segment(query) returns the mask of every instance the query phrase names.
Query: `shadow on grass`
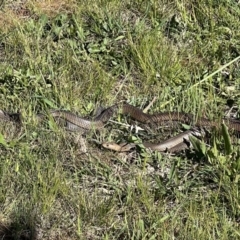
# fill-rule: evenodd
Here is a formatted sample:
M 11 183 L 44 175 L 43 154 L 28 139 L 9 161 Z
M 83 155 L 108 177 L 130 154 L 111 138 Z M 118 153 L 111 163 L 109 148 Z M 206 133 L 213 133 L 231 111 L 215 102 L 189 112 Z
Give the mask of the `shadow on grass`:
M 8 224 L 6 224 L 2 222 L 0 222 L 0 239 L 3 240 L 36 240 L 37 238 L 37 234 L 35 226 L 35 222 L 31 216 L 20 216 L 15 219 L 15 220 Z

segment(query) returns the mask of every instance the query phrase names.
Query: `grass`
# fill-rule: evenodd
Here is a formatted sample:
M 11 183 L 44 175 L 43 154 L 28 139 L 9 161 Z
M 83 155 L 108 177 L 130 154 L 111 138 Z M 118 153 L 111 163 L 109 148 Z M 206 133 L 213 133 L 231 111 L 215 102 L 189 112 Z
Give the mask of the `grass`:
M 130 153 L 115 153 L 102 148 L 99 143 L 113 140 L 119 142 L 152 140 L 159 141 L 176 133 L 177 129 L 168 131 L 162 130 L 136 133 L 116 123 L 109 123 L 103 131 L 84 133 L 70 133 L 59 127 L 52 119 L 40 125 L 36 123 L 34 115 L 39 112 L 47 113 L 52 108 L 67 109 L 86 117 L 100 105 L 107 106 L 125 100 L 143 109 L 155 96 L 156 100 L 149 113 L 173 110 L 194 113 L 196 117 L 205 116 L 211 119 L 220 119 L 229 107 L 239 106 L 240 71 L 239 66 L 239 22 L 240 10 L 237 2 L 208 0 L 196 2 L 188 1 L 131 1 L 127 0 L 97 1 L 68 1 L 64 0 L 50 1 L 3 1 L 0 7 L 0 109 L 11 112 L 21 111 L 23 118 L 23 125 L 1 122 L 0 131 L 0 233 L 1 239 L 239 239 L 240 233 L 239 223 L 240 219 L 239 182 L 240 154 L 239 147 L 233 144 L 224 125 L 220 131 L 212 132 L 209 146 L 202 142 L 195 142 L 195 150 L 172 156 L 147 151 L 139 146 Z M 118 116 L 113 120 L 126 123 L 129 119 Z

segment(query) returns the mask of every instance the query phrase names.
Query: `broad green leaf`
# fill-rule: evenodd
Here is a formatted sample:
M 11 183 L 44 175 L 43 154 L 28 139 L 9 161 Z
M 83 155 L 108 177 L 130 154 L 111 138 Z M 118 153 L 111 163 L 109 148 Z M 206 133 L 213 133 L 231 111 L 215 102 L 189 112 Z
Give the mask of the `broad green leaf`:
M 118 36 L 116 39 L 115 37 L 115 41 L 117 41 L 122 39 L 126 36 L 120 35 L 122 36 Z
M 43 101 L 52 108 L 57 108 L 57 106 L 51 101 L 45 98 L 43 98 Z
M 193 136 L 191 136 L 189 137 L 191 144 L 192 144 L 194 149 L 198 151 L 198 152 L 203 154 L 204 156 L 206 153 L 206 144 L 204 142 Z
M 225 152 L 228 156 L 229 155 L 231 154 L 233 150 L 231 142 L 231 140 L 227 127 L 223 122 L 221 125 L 222 129 L 222 133 L 224 141 L 224 146 Z
M 8 146 L 8 145 L 5 140 L 4 136 L 0 133 L 0 144 L 1 144 L 6 147 Z

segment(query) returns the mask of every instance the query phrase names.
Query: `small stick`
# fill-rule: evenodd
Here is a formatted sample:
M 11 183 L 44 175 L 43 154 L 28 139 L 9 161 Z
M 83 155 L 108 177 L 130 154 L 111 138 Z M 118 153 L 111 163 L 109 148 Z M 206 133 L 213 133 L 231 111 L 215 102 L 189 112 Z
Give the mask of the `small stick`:
M 144 129 L 136 125 L 135 126 L 123 123 L 121 123 L 111 120 L 109 120 L 109 122 L 113 122 L 113 123 L 121 125 L 131 129 L 131 131 L 134 127 L 136 130 L 136 132 L 143 130 L 144 130 Z
M 157 99 L 157 97 L 155 96 L 152 101 L 147 105 L 149 106 L 146 106 L 143 110 L 144 113 L 147 113 L 148 111 Z

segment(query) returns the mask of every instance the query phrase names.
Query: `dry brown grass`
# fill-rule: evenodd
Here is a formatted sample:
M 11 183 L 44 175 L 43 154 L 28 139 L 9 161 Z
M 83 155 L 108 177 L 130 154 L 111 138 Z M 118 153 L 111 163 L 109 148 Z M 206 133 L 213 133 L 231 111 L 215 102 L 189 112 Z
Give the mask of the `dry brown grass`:
M 33 1 L 29 1 L 28 5 L 36 12 L 39 14 L 45 14 L 48 16 L 53 17 L 60 13 L 72 13 L 77 6 L 76 5 L 76 0 L 45 0 L 41 1 L 37 0 L 31 0 Z
M 21 23 L 27 19 L 32 15 L 26 4 L 27 3 L 20 3 L 12 5 L 10 4 L 5 6 L 3 10 L 0 15 L 0 28 L 6 32 L 10 30 L 12 28 L 16 27 L 21 24 Z
M 24 1 L 10 2 L 5 4 L 0 15 L 0 29 L 4 30 L 6 32 L 10 30 L 10 29 L 22 24 L 25 21 L 30 18 L 35 18 L 34 16 L 40 15 L 43 14 L 47 15 L 49 17 L 53 17 L 60 13 L 72 13 L 76 7 L 76 1 L 74 0 L 45 0 L 41 1 L 37 0 L 28 0 Z

